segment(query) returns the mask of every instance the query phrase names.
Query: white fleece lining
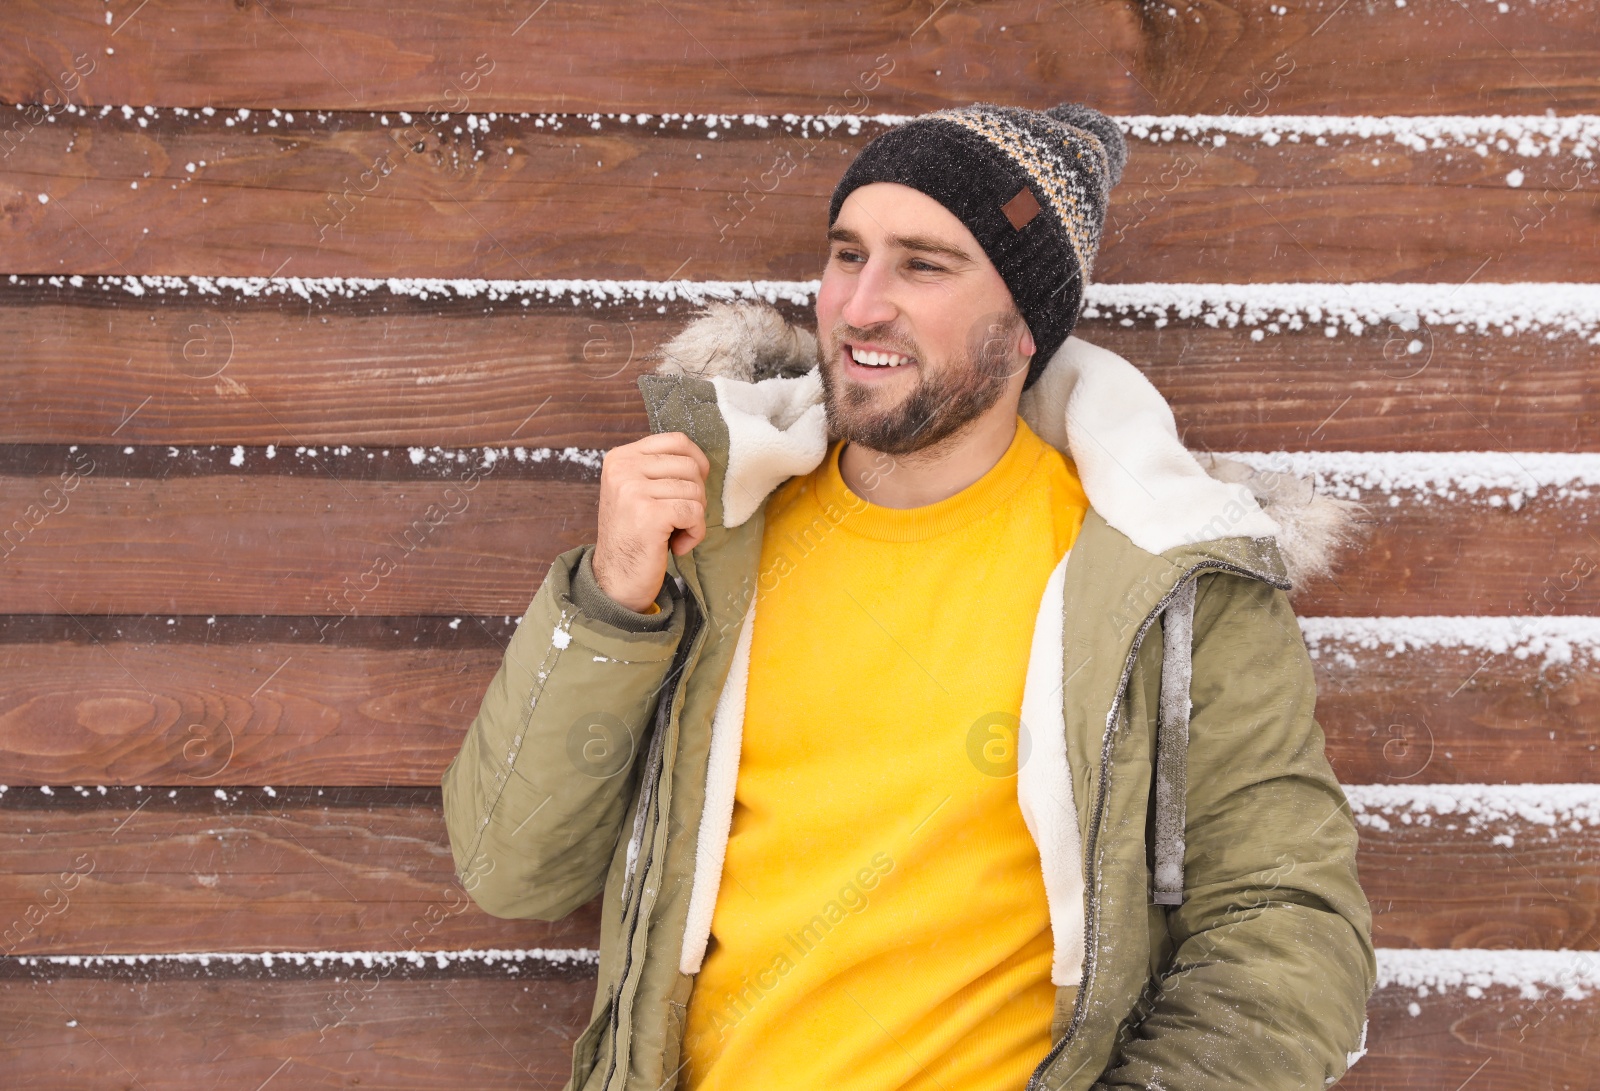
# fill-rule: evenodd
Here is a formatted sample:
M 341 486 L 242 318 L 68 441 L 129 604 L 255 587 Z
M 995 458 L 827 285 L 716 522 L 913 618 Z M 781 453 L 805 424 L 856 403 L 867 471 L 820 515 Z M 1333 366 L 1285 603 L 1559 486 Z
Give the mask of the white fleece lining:
M 1054 568 L 1043 592 L 1035 624 L 1021 707 L 1021 720 L 1028 744 L 1025 751 L 1019 743 L 1019 755 L 1025 755 L 1017 776 L 1018 801 L 1022 817 L 1039 850 L 1053 937 L 1052 983 L 1060 987 L 1081 983 L 1084 952 L 1084 883 L 1081 866 L 1081 844 L 1067 753 L 1062 698 L 1064 663 L 1064 578 L 1068 552 Z
M 1277 536 L 1281 530 L 1244 485 L 1223 483 L 1209 474 L 1179 440 L 1172 410 L 1162 395 L 1136 367 L 1115 353 L 1070 336 L 1057 351 L 1038 380 L 1022 397 L 1019 413 L 1042 440 L 1071 453 L 1090 504 L 1111 526 L 1154 555 L 1180 545 L 1219 538 Z
M 693 879 L 680 960 L 680 973 L 698 974 L 706 951 L 730 832 L 741 747 L 755 606 L 753 595 L 742 624 L 730 669 L 713 716 L 704 803 L 697 839 Z
M 820 464 L 827 451 L 827 432 L 819 371 L 814 370 L 795 378 L 774 377 L 755 383 L 718 376 L 711 379 L 729 436 L 728 464 L 722 493 L 723 527 L 737 527 L 750 517 L 775 487 L 791 476 L 806 474 Z

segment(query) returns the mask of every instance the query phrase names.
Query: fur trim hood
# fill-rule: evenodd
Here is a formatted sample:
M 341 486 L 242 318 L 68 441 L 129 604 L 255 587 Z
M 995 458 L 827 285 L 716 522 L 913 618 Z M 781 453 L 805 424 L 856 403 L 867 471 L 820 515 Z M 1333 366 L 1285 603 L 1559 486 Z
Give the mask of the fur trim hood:
M 1361 504 L 1317 494 L 1312 481 L 1289 473 L 1258 470 L 1240 461 L 1183 447 L 1169 403 L 1141 372 L 1121 356 L 1072 336 L 1055 352 L 1038 381 L 1021 398 L 1019 414 L 1041 438 L 1072 458 L 1091 504 L 1108 524 L 1154 555 L 1181 545 L 1235 536 L 1274 539 L 1292 585 L 1332 573 L 1339 552 L 1356 541 Z M 729 430 L 730 450 L 722 500 L 723 526 L 736 526 L 753 514 L 767 494 L 787 477 L 816 468 L 828 445 L 815 334 L 785 320 L 775 308 L 761 303 L 712 303 L 656 354 L 655 374 L 691 376 L 711 381 Z

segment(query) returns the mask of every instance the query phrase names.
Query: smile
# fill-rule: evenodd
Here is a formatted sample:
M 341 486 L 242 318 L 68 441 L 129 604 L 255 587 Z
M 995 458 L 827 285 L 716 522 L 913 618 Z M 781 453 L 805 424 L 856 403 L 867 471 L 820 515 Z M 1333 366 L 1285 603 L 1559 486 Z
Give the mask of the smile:
M 847 357 L 859 366 L 875 368 L 894 368 L 915 363 L 915 358 L 901 354 L 887 351 L 870 349 L 853 345 L 846 345 Z

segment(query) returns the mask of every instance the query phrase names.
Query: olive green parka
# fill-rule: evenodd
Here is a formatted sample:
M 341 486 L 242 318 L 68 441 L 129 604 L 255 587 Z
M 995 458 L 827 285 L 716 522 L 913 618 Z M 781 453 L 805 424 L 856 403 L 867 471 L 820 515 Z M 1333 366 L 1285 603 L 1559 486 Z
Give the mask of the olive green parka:
M 1356 825 L 1324 754 L 1311 665 L 1287 592 L 1295 579 L 1324 570 L 1349 530 L 1350 511 L 1299 479 L 1185 451 L 1166 401 L 1127 360 L 1071 337 L 1024 396 L 1018 412 L 1041 438 L 1073 457 L 1091 506 L 1079 536 L 1047 586 L 1035 630 L 1021 719 L 1034 744 L 1017 777 L 1020 808 L 1040 849 L 1055 943 L 1053 1044 L 1027 1088 L 1299 1089 L 1331 1085 L 1365 1049 L 1365 1005 L 1376 979 L 1369 907 L 1356 878 Z M 442 783 L 444 813 L 458 876 L 481 908 L 498 917 L 558 920 L 602 893 L 598 984 L 590 1024 L 575 1042 L 569 1091 L 669 1091 L 677 1086 L 686 1008 L 705 947 L 729 829 L 765 503 L 773 488 L 821 462 L 827 443 L 814 338 L 763 305 L 714 305 L 664 349 L 655 371 L 639 378 L 652 432 L 683 431 L 708 455 L 706 538 L 670 564 L 652 616 L 614 603 L 594 582 L 589 544 L 554 558 Z

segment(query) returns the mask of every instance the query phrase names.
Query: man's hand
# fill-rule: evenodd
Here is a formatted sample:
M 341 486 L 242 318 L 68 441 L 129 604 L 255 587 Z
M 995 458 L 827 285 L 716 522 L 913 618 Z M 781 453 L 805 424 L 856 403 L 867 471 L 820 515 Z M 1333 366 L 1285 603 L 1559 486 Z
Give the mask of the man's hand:
M 654 601 L 665 578 L 668 548 L 680 556 L 701 542 L 706 534 L 705 481 L 711 467 L 705 453 L 683 432 L 658 433 L 609 450 L 603 458 L 598 516 L 598 536 L 591 563 L 596 582 L 610 598 L 629 609 L 642 612 Z

